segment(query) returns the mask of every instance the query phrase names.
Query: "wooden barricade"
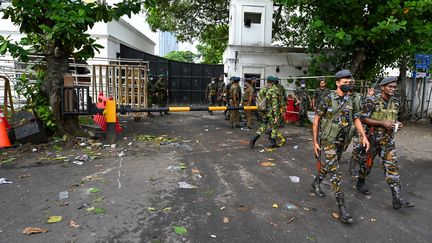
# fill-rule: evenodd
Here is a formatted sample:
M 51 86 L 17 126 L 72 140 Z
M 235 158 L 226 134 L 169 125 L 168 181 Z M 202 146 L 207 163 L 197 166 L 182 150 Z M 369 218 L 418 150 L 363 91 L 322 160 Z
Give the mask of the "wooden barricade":
M 96 104 L 98 95 L 101 91 L 107 97 L 112 97 L 116 100 L 117 108 L 129 108 L 134 109 L 147 108 L 148 104 L 147 99 L 148 95 L 147 88 L 148 81 L 147 70 L 147 66 L 143 65 L 126 65 L 110 64 L 108 65 L 93 65 L 92 70 L 92 82 L 91 86 L 93 102 Z M 145 116 L 145 113 L 134 113 L 133 117 L 141 117 Z

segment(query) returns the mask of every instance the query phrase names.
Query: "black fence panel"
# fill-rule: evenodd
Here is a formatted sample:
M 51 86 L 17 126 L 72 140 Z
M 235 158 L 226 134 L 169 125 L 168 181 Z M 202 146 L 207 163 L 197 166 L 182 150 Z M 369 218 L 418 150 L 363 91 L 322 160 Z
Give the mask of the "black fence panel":
M 212 77 L 217 77 L 223 74 L 223 65 L 219 65 L 199 64 L 179 62 L 166 59 L 165 58 L 139 51 L 121 44 L 120 49 L 119 58 L 125 58 L 140 59 L 149 62 L 149 79 L 155 79 L 158 75 L 163 74 L 167 76 L 168 88 L 168 104 L 183 104 L 192 105 L 201 104 L 207 104 L 205 97 L 205 89 Z

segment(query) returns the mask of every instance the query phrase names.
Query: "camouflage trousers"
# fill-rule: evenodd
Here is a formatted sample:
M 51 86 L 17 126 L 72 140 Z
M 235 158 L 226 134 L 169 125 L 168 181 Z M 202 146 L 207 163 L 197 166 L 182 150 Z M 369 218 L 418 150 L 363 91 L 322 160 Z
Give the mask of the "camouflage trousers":
M 383 167 L 386 182 L 388 183 L 390 187 L 395 187 L 400 185 L 400 179 L 398 163 L 395 147 L 394 138 L 379 132 L 375 133 L 372 139 L 375 139 L 375 146 L 372 150 L 372 161 L 377 156 L 381 157 L 382 169 Z M 369 173 L 371 168 L 367 168 L 366 159 L 360 163 L 359 178 L 365 179 Z
M 271 119 L 265 119 L 263 117 L 260 125 L 256 133 L 259 135 L 265 134 L 263 133 L 269 134 L 269 138 L 276 139 L 276 145 L 280 147 L 284 145 L 286 141 L 282 133 L 278 130 L 279 124 L 279 123 L 273 124 L 275 123 L 268 121 Z
M 341 188 L 341 178 L 342 174 L 340 170 L 339 162 L 342 152 L 344 148 L 344 145 L 340 143 L 332 143 L 324 140 L 321 144 L 321 148 L 324 153 L 325 159 L 321 161 L 321 166 L 319 170 L 319 177 L 321 180 L 325 178 L 327 174 L 329 174 L 333 192 L 336 196 L 339 195 L 343 195 Z

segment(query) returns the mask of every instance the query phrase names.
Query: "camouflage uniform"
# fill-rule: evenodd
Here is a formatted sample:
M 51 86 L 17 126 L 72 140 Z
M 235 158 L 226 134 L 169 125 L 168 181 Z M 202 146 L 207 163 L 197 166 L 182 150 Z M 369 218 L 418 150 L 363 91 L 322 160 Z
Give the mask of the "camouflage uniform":
M 220 80 L 218 84 L 217 95 L 217 102 L 218 106 L 222 106 L 224 105 L 224 101 L 223 96 L 225 84 L 223 80 Z
M 216 104 L 217 98 L 218 84 L 215 82 L 210 82 L 207 86 L 205 93 L 207 97 L 209 104 L 209 106 L 215 106 Z M 213 114 L 213 112 L 211 111 L 208 112 L 211 114 Z
M 314 91 L 313 97 L 315 101 L 314 106 L 315 104 L 315 109 L 317 108 L 322 99 L 322 97 L 325 97 L 329 95 L 330 94 L 330 90 L 327 88 L 323 89 L 319 88 Z
M 258 95 L 259 98 L 265 95 L 267 102 L 267 111 L 261 114 L 261 124 L 256 134 L 260 136 L 265 132 L 267 133 L 270 132 L 269 138 L 274 141 L 278 147 L 282 146 L 285 142 L 285 138 L 283 137 L 282 133 L 278 131 L 279 119 L 282 119 L 281 111 L 280 94 L 280 90 L 277 85 L 273 85 L 269 88 L 265 88 L 261 89 Z
M 309 99 L 308 92 L 306 88 L 299 87 L 298 86 L 294 92 L 294 93 L 296 96 L 300 101 L 299 113 L 300 125 L 301 126 L 303 125 L 304 121 L 307 117 L 307 113 L 309 105 Z
M 325 160 L 321 162 L 321 167 L 319 173 L 319 180 L 323 180 L 329 172 L 333 191 L 336 196 L 343 195 L 341 188 L 341 172 L 339 168 L 339 161 L 342 153 L 345 149 L 347 145 L 346 137 L 350 126 L 354 126 L 353 122 L 355 118 L 359 118 L 359 111 L 356 107 L 352 105 L 352 98 L 347 95 L 341 97 L 336 94 L 330 94 L 324 97 L 317 108 L 316 114 L 325 119 L 330 119 L 335 111 L 333 111 L 332 106 L 333 98 L 337 104 L 337 108 L 343 106 L 339 114 L 334 117 L 333 121 L 328 121 L 339 127 L 340 131 L 334 141 L 328 141 L 322 138 L 320 133 L 321 145 L 325 155 Z M 343 105 L 347 102 L 347 105 Z
M 285 89 L 283 85 L 279 83 L 277 86 L 278 86 L 279 92 L 279 102 L 281 109 L 280 113 L 282 117 L 284 114 L 285 114 L 286 110 L 286 93 Z M 283 118 L 281 118 L 279 122 L 283 124 L 284 122 Z
M 389 131 L 383 127 L 375 127 L 372 135 L 371 130 L 369 126 L 366 133 L 370 135 L 370 139 L 374 139 L 374 146 L 371 151 L 372 153 L 372 159 L 378 155 L 382 160 L 382 166 L 384 170 L 386 181 L 391 188 L 400 186 L 399 172 L 398 161 L 396 155 L 394 136 L 394 131 Z M 393 96 L 387 101 L 380 96 L 375 99 L 368 99 L 363 107 L 362 114 L 362 118 L 371 118 L 375 120 L 379 120 L 373 114 L 382 111 L 386 109 L 394 110 L 395 113 L 393 122 L 396 122 L 397 116 L 400 106 L 399 100 Z M 366 158 L 360 162 L 359 178 L 365 179 L 370 172 L 366 166 Z
M 239 84 L 236 82 L 230 86 L 229 95 L 230 93 L 230 106 L 236 107 L 239 106 L 241 97 L 241 90 Z M 240 114 L 238 110 L 230 110 L 230 116 L 229 114 L 230 120 L 229 118 L 231 127 L 239 127 L 240 118 Z M 234 100 L 234 96 L 236 96 L 236 101 Z

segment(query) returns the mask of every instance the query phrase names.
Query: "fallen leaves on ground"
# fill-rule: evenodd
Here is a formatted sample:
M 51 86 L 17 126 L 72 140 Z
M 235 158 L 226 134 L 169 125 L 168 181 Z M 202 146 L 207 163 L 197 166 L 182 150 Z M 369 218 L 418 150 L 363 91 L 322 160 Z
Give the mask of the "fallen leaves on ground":
M 24 234 L 31 235 L 29 234 L 45 233 L 49 230 L 48 229 L 35 227 L 27 227 L 21 232 Z
M 0 161 L 0 164 L 6 164 L 11 162 L 17 159 L 13 157 L 5 159 L 4 159 Z
M 230 221 L 228 217 L 224 217 L 223 219 L 223 223 L 227 224 L 227 223 L 231 222 Z
M 182 235 L 187 233 L 187 229 L 184 227 L 178 226 L 176 226 L 174 227 L 175 233 Z
M 335 212 L 333 212 L 332 215 L 335 219 L 340 219 L 340 217 L 339 213 Z
M 274 166 L 277 165 L 273 163 L 268 161 L 264 161 L 266 162 L 262 162 L 261 165 L 261 166 L 266 167 Z
M 74 220 L 70 220 L 70 223 L 69 224 L 71 228 L 78 228 L 82 226 L 78 224 L 74 221 Z
M 278 203 L 277 205 L 276 203 L 271 206 L 274 208 L 278 208 Z
M 63 217 L 61 216 L 50 216 L 47 221 L 47 223 L 56 223 L 62 221 Z
M 91 193 L 96 193 L 100 191 L 99 189 L 95 188 L 90 188 L 89 191 Z

